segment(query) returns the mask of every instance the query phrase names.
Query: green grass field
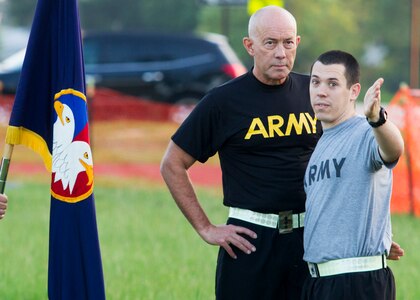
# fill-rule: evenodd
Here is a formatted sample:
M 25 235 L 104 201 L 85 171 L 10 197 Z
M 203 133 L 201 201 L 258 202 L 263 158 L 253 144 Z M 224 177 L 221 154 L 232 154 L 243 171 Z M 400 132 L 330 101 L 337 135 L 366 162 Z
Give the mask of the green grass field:
M 217 248 L 206 244 L 199 238 L 181 214 L 168 193 L 162 186 L 139 182 L 135 184 L 129 182 L 121 187 L 98 182 L 95 190 L 96 208 L 106 288 L 107 299 L 115 300 L 158 299 L 166 300 L 175 299 L 213 299 L 214 279 L 214 271 L 216 262 Z M 22 181 L 9 178 L 6 189 L 10 202 L 6 218 L 0 222 L 1 245 L 0 250 L 1 263 L 0 272 L 0 299 L 47 299 L 47 280 L 49 205 L 49 186 L 47 182 Z M 396 278 L 398 299 L 420 299 L 420 256 L 418 252 L 420 245 L 420 220 L 409 216 L 393 216 L 394 239 L 402 245 L 407 254 L 401 261 L 390 263 Z M 221 191 L 216 189 L 202 188 L 198 192 L 205 208 L 214 222 L 223 223 L 228 212 L 221 206 Z

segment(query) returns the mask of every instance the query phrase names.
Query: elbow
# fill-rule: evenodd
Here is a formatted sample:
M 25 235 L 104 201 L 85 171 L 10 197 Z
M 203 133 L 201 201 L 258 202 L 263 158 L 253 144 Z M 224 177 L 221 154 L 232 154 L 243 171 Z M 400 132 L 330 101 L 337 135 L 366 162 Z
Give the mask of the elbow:
M 398 161 L 403 154 L 403 150 L 396 152 L 391 156 L 391 155 L 385 160 L 390 163 Z
M 404 144 L 403 142 L 399 150 L 398 154 L 398 158 L 402 156 L 404 153 L 405 147 L 404 149 Z
M 405 150 L 405 148 L 404 141 L 402 136 L 401 135 L 398 143 L 398 146 L 396 148 L 396 159 L 397 159 L 403 155 Z
M 177 160 L 173 157 L 168 156 L 164 156 L 164 157 L 161 162 L 160 167 L 160 173 L 162 177 L 167 184 L 170 182 L 174 181 L 174 179 L 179 178 L 182 174 L 186 172 L 186 169 L 181 162 Z
M 169 161 L 164 157 L 161 162 L 160 167 L 160 173 L 164 180 L 166 181 L 166 177 L 167 179 L 169 172 L 170 174 L 170 161 Z
M 164 180 L 167 181 L 171 179 L 176 177 L 181 176 L 186 173 L 189 168 L 195 161 L 195 159 L 185 152 L 175 144 L 172 141 L 168 147 L 168 148 L 161 161 L 160 168 L 160 172 Z
M 165 159 L 164 157 L 161 161 L 160 166 L 160 174 L 163 175 L 165 171 L 166 167 L 166 164 Z
M 385 162 L 392 163 L 392 162 L 396 162 L 404 153 L 404 143 L 402 139 L 400 142 L 396 143 L 392 149 L 391 148 L 386 151 L 380 151 L 381 156 Z

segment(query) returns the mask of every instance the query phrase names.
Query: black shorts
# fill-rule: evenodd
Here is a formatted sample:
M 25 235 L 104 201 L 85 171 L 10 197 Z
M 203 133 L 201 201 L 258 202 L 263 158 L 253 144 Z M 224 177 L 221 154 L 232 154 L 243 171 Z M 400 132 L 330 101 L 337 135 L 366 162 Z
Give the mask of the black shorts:
M 237 259 L 232 259 L 223 248 L 220 248 L 218 258 L 216 274 L 216 299 L 221 300 L 270 300 L 274 299 L 279 300 L 285 299 L 292 300 L 300 299 L 301 292 L 304 281 L 309 275 L 307 264 L 303 260 L 303 228 L 293 230 L 293 232 L 285 234 L 279 234 L 278 229 L 265 227 L 236 219 L 230 218 L 227 223 L 245 227 L 256 232 L 258 236 L 255 240 L 245 236 L 256 248 L 256 252 L 248 255 L 236 248 L 234 251 L 237 255 Z
M 334 300 L 338 299 L 343 300 L 373 300 L 395 300 L 396 298 L 395 280 L 391 269 L 386 268 L 374 271 L 351 273 L 315 278 L 308 278 L 305 282 L 302 294 L 302 300 Z

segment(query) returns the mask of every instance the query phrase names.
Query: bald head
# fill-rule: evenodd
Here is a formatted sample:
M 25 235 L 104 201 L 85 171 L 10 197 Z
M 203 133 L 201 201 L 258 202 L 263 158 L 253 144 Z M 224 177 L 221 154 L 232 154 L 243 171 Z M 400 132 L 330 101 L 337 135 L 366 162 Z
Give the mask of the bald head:
M 261 30 L 268 27 L 272 27 L 283 28 L 286 30 L 294 30 L 296 35 L 297 30 L 297 26 L 296 21 L 293 15 L 288 11 L 280 7 L 274 5 L 270 5 L 262 8 L 255 12 L 250 18 L 248 28 L 248 36 L 253 39 L 259 35 Z
M 284 83 L 293 67 L 296 54 L 296 50 L 301 38 L 297 34 L 297 28 L 296 21 L 292 14 L 283 8 L 276 6 L 266 6 L 253 14 L 249 20 L 248 37 L 244 37 L 243 43 L 249 55 L 253 57 L 254 61 L 253 75 L 260 81 L 269 85 L 278 85 Z

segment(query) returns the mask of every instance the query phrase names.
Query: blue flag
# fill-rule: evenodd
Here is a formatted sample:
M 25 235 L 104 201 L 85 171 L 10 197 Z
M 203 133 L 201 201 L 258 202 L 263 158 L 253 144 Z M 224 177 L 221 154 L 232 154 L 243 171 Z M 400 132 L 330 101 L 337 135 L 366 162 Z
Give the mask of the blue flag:
M 78 300 L 85 299 L 100 300 L 105 298 L 105 292 L 93 192 L 93 163 L 89 135 L 85 78 L 80 25 L 78 11 L 77 0 L 38 0 L 20 80 L 6 136 L 6 143 L 13 145 L 24 144 L 41 155 L 47 169 L 51 171 L 51 197 L 48 284 L 48 295 L 50 300 L 61 299 Z

